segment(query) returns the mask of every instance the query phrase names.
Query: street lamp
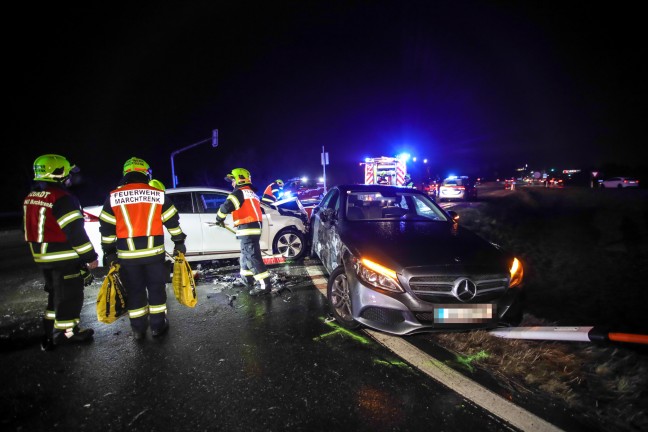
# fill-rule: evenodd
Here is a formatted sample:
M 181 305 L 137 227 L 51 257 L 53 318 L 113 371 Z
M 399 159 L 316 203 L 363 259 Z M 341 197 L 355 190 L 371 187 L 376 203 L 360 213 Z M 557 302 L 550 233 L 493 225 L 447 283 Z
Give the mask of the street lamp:
M 212 147 L 218 147 L 218 129 L 214 129 L 212 132 L 212 137 L 206 139 L 195 143 L 188 146 L 172 152 L 170 157 L 171 161 L 172 181 L 172 187 L 175 188 L 177 183 L 174 166 L 174 159 L 175 155 L 183 151 L 187 150 L 196 146 L 202 144 L 211 140 L 212 142 Z

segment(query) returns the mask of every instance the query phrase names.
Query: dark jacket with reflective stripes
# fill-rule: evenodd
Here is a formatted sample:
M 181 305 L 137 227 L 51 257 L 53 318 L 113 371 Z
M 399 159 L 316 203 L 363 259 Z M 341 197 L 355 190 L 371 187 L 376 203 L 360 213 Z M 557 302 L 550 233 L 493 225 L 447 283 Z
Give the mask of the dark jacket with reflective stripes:
M 106 200 L 99 218 L 102 247 L 105 254 L 117 253 L 121 264 L 125 265 L 134 264 L 145 264 L 164 260 L 164 237 L 163 226 L 167 228 L 173 242 L 183 242 L 186 237 L 180 226 L 179 215 L 170 198 L 162 191 L 149 185 L 146 175 L 135 172 L 127 174 L 122 181 L 122 186 L 112 191 Z
M 84 219 L 79 201 L 67 189 L 63 184 L 50 182 L 34 182 L 32 189 L 23 202 L 24 224 L 25 239 L 29 244 L 34 261 L 41 266 L 48 267 L 67 265 L 75 261 L 90 263 L 97 259 L 97 254 L 84 228 Z
M 236 235 L 238 237 L 261 234 L 262 220 L 262 212 L 259 199 L 255 192 L 254 187 L 250 184 L 244 185 L 236 186 L 235 190 L 229 194 L 226 200 L 220 207 L 215 218 L 220 221 L 224 220 L 227 214 L 232 213 L 234 224 L 237 228 Z

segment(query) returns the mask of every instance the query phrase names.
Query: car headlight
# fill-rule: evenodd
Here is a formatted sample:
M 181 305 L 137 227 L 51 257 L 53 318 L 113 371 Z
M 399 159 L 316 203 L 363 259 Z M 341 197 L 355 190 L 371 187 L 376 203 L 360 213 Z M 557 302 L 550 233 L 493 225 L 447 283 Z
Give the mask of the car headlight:
M 355 268 L 358 277 L 367 284 L 393 292 L 405 292 L 398 281 L 395 271 L 365 258 L 363 258 L 356 262 Z
M 514 287 L 518 286 L 522 283 L 523 277 L 523 267 L 521 262 L 516 258 L 514 258 L 511 264 L 510 269 L 511 278 L 509 287 Z

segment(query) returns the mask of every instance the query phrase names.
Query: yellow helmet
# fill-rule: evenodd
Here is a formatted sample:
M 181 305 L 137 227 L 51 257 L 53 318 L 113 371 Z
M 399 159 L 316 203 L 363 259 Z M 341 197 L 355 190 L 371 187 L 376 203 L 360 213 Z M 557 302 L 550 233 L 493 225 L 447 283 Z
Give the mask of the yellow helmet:
M 33 166 L 34 174 L 34 180 L 38 181 L 59 182 L 64 182 L 69 176 L 72 171 L 76 169 L 75 165 L 72 165 L 65 157 L 54 154 L 47 154 L 38 157 L 34 162 Z
M 148 163 L 142 159 L 135 157 L 129 159 L 124 163 L 123 172 L 124 176 L 125 175 L 130 172 L 139 172 L 146 175 L 151 179 L 152 171 Z
M 149 181 L 149 186 L 151 186 L 160 190 L 165 191 L 166 189 L 163 183 L 160 181 L 156 179 L 153 179 Z
M 243 168 L 236 168 L 231 171 L 231 173 L 226 175 L 226 180 L 231 181 L 235 180 L 237 185 L 243 185 L 251 183 L 251 176 L 249 171 Z
M 275 183 L 280 187 L 284 187 L 284 183 L 281 179 L 277 179 L 276 181 L 275 179 Z

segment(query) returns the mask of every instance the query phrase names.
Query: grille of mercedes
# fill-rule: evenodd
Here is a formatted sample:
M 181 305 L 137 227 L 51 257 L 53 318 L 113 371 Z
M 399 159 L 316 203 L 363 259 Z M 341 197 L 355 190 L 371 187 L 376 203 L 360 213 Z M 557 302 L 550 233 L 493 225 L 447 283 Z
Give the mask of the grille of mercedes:
M 497 298 L 506 290 L 508 283 L 508 276 L 504 274 L 446 274 L 442 275 L 415 276 L 410 278 L 408 282 L 410 288 L 415 295 L 420 299 L 429 302 L 459 302 L 452 293 L 454 282 L 459 278 L 467 278 L 474 282 L 477 289 L 477 293 L 475 297 L 471 302 L 482 302 Z

